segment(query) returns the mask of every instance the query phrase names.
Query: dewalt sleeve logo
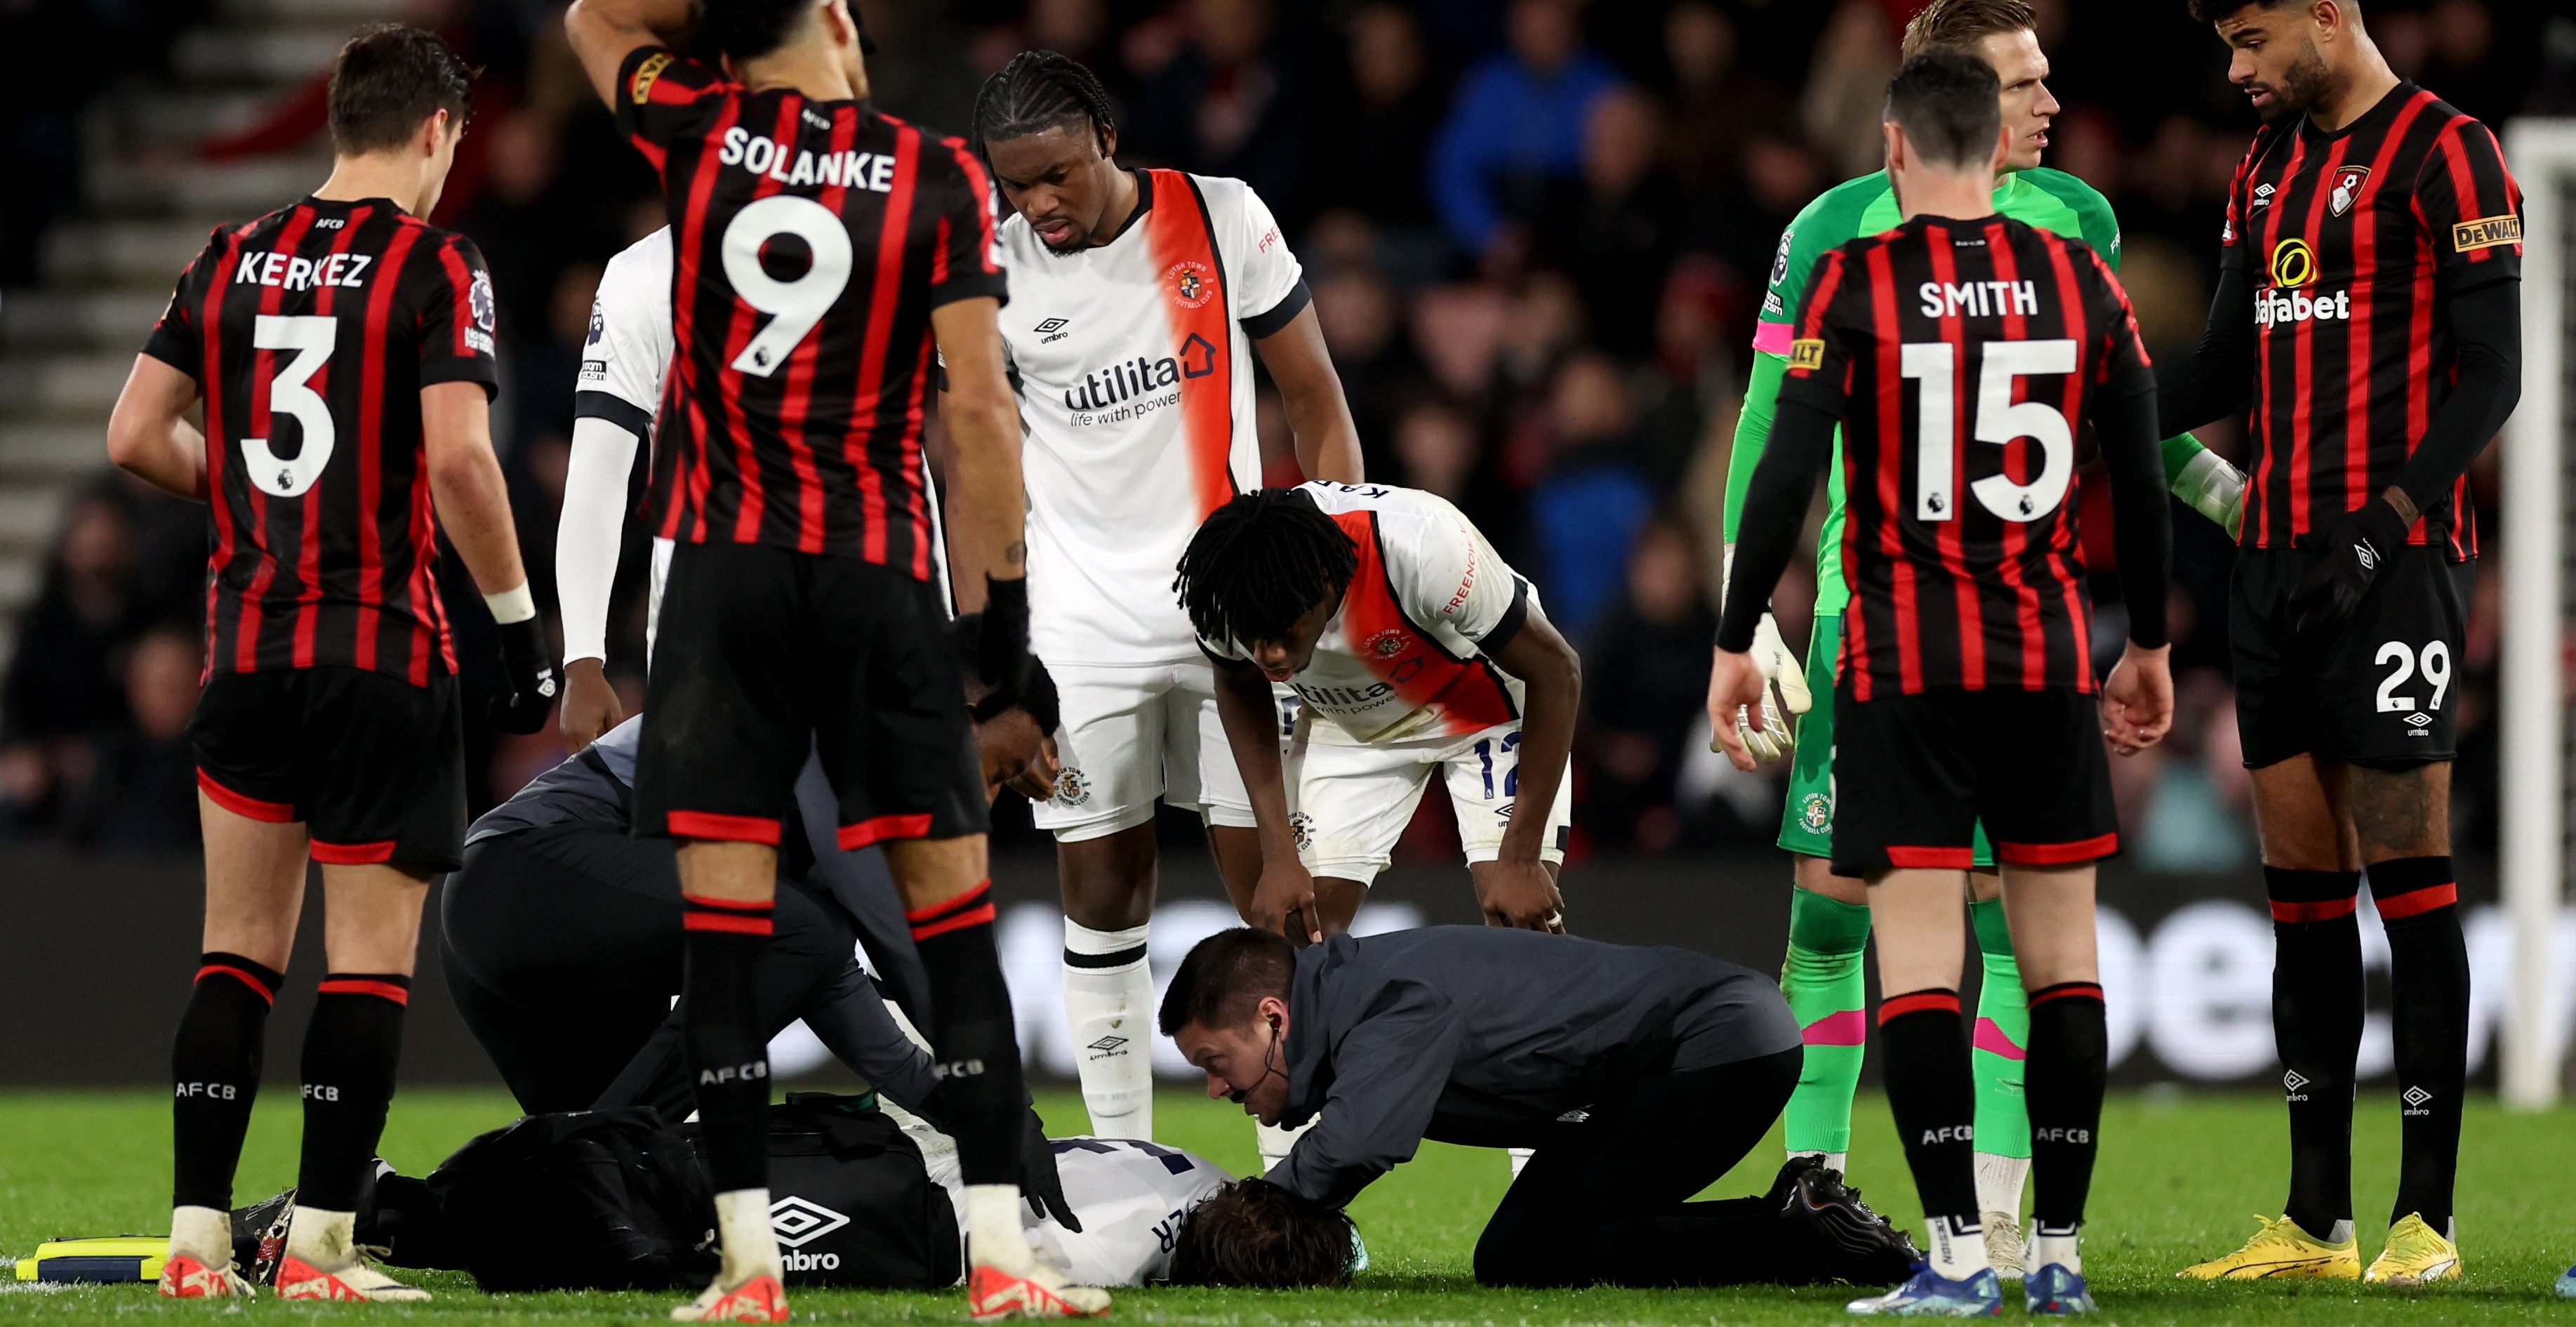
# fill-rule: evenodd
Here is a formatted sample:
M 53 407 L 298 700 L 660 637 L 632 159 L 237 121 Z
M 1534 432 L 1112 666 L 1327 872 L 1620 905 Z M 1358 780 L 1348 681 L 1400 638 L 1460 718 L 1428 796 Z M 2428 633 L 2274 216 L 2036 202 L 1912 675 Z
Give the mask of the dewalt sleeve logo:
M 648 102 L 652 88 L 661 74 L 673 61 L 673 56 L 667 52 L 654 52 L 639 64 L 630 82 L 630 95 L 633 103 L 640 106 Z
M 2523 238 L 2523 221 L 2519 215 L 2504 215 L 2459 223 L 2453 227 L 2455 250 L 2462 253 L 2520 243 Z

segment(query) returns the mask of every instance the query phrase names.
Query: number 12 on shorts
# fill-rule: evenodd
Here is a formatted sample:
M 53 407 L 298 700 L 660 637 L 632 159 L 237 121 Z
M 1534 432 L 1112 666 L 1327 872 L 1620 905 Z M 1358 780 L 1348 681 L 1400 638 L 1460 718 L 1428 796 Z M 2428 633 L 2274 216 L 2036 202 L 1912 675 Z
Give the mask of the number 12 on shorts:
M 1517 731 L 1505 735 L 1497 742 L 1493 739 L 1480 739 L 1475 748 L 1479 759 L 1485 800 L 1492 801 L 1495 797 L 1495 760 L 1498 753 L 1509 763 L 1503 774 L 1502 793 L 1505 798 L 1517 798 L 1518 771 L 1515 753 L 1523 734 Z

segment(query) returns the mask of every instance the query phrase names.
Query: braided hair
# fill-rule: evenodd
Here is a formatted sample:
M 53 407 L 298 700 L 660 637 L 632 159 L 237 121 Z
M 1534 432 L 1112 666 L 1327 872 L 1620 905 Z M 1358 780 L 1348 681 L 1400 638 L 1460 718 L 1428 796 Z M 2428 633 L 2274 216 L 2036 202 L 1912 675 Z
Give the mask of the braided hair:
M 1300 617 L 1346 590 L 1357 569 L 1357 547 L 1348 535 L 1306 495 L 1294 489 L 1267 488 L 1237 495 L 1210 515 L 1193 537 L 1179 562 L 1173 586 L 1198 635 L 1209 641 L 1242 643 L 1283 638 Z
M 1108 136 L 1115 124 L 1107 93 L 1095 75 L 1083 64 L 1051 50 L 1031 50 L 1020 53 L 980 86 L 972 116 L 973 146 L 979 154 L 987 154 L 987 143 L 1032 135 L 1054 128 L 1088 124 L 1104 156 L 1109 150 Z

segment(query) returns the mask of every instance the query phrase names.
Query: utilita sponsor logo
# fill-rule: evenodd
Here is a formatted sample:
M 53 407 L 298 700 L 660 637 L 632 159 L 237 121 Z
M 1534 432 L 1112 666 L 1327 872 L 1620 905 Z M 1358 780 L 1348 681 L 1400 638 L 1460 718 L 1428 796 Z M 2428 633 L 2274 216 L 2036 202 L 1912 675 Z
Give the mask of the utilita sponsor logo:
M 2339 292 L 2330 297 L 2321 294 L 2314 297 L 2295 291 L 2285 294 L 2275 289 L 2257 298 L 2256 323 L 2266 328 L 2308 321 L 2350 320 L 2349 291 Z

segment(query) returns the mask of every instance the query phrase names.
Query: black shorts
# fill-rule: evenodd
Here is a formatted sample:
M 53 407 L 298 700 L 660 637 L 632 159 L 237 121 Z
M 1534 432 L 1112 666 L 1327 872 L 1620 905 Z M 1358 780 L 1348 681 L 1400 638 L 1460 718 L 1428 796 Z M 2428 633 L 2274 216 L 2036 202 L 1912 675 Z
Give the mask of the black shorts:
M 436 677 L 425 687 L 385 674 L 340 665 L 291 670 L 215 674 L 208 680 L 188 726 L 201 788 L 218 806 L 254 820 L 307 824 L 312 859 L 327 864 L 388 864 L 424 872 L 446 872 L 459 866 L 465 825 L 465 780 L 460 706 L 453 677 Z
M 2319 640 L 2294 639 L 2290 628 L 2292 596 L 2324 554 L 2313 550 L 2244 549 L 2234 565 L 2230 598 L 2230 645 L 2244 765 L 2259 769 L 2301 754 L 2355 764 L 2398 769 L 2453 759 L 2467 612 L 2459 578 L 2468 564 L 2452 564 L 2438 547 L 2401 548 L 2379 572 L 2352 617 Z
M 639 835 L 777 844 L 799 771 L 813 750 L 838 801 L 838 842 L 845 851 L 892 839 L 951 837 L 985 831 L 989 825 L 980 765 L 964 698 L 963 673 L 936 590 L 899 571 L 853 559 L 732 543 L 681 544 L 670 561 L 643 715 L 636 774 L 634 832 Z
M 1974 837 L 1981 819 L 2002 866 L 2078 865 L 2117 854 L 2118 834 L 2096 696 L 2068 689 L 1967 691 L 1947 689 L 1856 702 L 1844 686 L 1834 696 L 1836 802 L 1831 861 L 1836 874 L 1861 877 L 1896 868 L 1971 869 Z

